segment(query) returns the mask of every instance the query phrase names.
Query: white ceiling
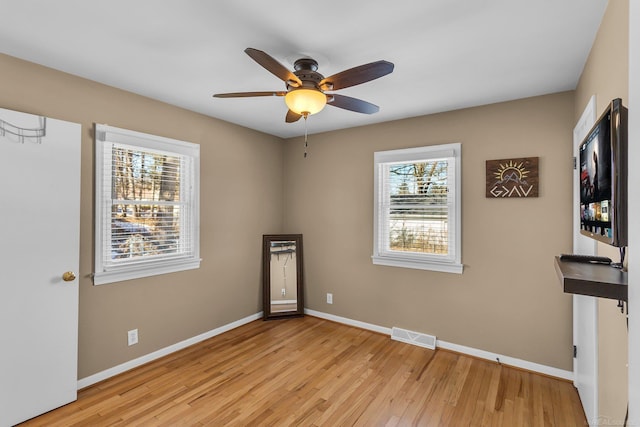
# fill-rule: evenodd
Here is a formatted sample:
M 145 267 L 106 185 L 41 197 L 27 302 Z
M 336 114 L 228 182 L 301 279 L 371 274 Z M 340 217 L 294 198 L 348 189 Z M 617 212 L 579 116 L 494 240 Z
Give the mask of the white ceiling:
M 213 99 L 212 94 L 224 92 L 285 90 L 284 84 L 242 52 L 248 46 L 265 51 L 292 70 L 295 59 L 309 55 L 319 62 L 319 72 L 327 76 L 352 67 L 382 59 L 395 63 L 393 74 L 337 92 L 380 105 L 378 114 L 365 115 L 329 106 L 308 120 L 309 134 L 568 90 L 575 89 L 608 0 L 333 0 L 321 2 L 297 2 L 273 0 L 0 0 L 0 8 L 3 18 L 0 27 L 0 51 L 4 53 L 280 137 L 298 136 L 304 133 L 304 122 L 284 123 L 286 108 L 283 98 L 269 97 L 257 98 Z

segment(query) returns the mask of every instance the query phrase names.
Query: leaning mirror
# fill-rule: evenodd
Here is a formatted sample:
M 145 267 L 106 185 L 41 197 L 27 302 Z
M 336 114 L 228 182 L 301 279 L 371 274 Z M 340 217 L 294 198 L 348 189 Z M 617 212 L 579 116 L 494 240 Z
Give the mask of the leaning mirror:
M 300 316 L 304 315 L 302 260 L 302 234 L 280 234 L 278 235 L 263 235 L 263 315 L 265 320 L 284 317 Z

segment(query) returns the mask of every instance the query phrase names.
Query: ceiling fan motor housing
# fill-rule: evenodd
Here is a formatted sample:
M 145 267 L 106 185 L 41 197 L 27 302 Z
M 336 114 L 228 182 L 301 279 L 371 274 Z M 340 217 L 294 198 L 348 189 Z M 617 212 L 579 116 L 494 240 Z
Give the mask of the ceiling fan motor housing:
M 295 61 L 294 66 L 294 73 L 302 82 L 302 87 L 319 89 L 318 83 L 325 78 L 323 75 L 317 72 L 318 62 L 311 58 L 302 58 Z M 292 86 L 287 83 L 287 90 Z

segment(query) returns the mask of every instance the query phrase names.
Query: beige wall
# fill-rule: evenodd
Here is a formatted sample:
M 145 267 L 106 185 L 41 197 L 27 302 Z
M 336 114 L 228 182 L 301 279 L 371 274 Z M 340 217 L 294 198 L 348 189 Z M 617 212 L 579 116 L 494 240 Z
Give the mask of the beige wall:
M 0 107 L 49 116 L 82 124 L 80 303 L 79 334 L 79 379 L 261 311 L 261 234 L 282 232 L 283 142 L 279 139 L 132 94 L 9 57 L 0 54 Z M 93 266 L 93 144 L 92 127 L 95 122 L 197 143 L 201 146 L 201 256 L 203 260 L 200 269 L 93 287 L 90 277 Z M 140 344 L 127 348 L 126 330 L 139 328 Z
M 304 160 L 301 138 L 284 142 L 276 138 L 6 56 L 0 55 L 0 107 L 82 123 L 82 172 L 80 292 L 79 379 L 255 313 L 261 309 L 260 268 L 261 233 L 304 233 L 305 245 L 306 307 L 386 327 L 397 326 L 437 335 L 439 339 L 563 369 L 571 370 L 571 297 L 563 294 L 553 267 L 553 256 L 571 250 L 571 131 L 590 94 L 597 93 L 599 111 L 609 97 L 626 96 L 626 78 L 611 79 L 609 55 L 620 64 L 616 70 L 627 71 L 622 20 L 628 0 L 612 1 L 577 91 L 569 92 L 310 136 L 310 156 Z M 203 260 L 201 269 L 95 287 L 90 280 L 93 261 L 93 138 L 91 132 L 94 121 L 201 144 L 201 253 Z M 461 141 L 463 156 L 463 276 L 372 265 L 373 151 Z M 484 198 L 485 160 L 529 156 L 540 156 L 540 197 L 530 199 L 492 200 Z M 134 327 L 140 330 L 140 345 L 126 347 L 126 331 Z M 334 305 L 326 305 L 326 292 L 334 293 Z
M 597 100 L 598 115 L 605 109 L 608 102 L 615 98 L 622 98 L 624 105 L 628 105 L 628 68 L 629 0 L 624 0 L 609 1 L 606 12 L 576 90 L 576 99 L 574 117 L 576 122 L 589 99 L 595 93 Z M 622 423 L 626 410 L 628 377 L 627 368 L 628 343 L 627 338 L 626 317 L 617 307 L 617 301 L 598 299 L 598 324 L 599 346 L 598 362 L 599 368 L 599 413 L 603 420 Z M 616 248 L 598 243 L 598 253 L 617 260 L 620 256 Z
M 303 143 L 299 137 L 288 141 L 285 154 L 285 222 L 288 232 L 303 233 L 305 241 L 305 304 L 308 308 L 386 327 L 396 326 L 435 335 L 442 340 L 568 370 L 572 369 L 572 346 L 571 297 L 563 292 L 554 270 L 553 256 L 571 250 L 571 154 L 574 92 L 557 94 L 309 136 L 309 158 L 303 158 Z M 371 260 L 373 220 L 373 155 L 374 151 L 447 143 L 462 142 L 462 260 L 465 266 L 463 275 L 373 265 Z M 485 198 L 485 160 L 540 156 L 540 198 L 499 200 Z M 327 292 L 333 293 L 334 305 L 325 304 Z

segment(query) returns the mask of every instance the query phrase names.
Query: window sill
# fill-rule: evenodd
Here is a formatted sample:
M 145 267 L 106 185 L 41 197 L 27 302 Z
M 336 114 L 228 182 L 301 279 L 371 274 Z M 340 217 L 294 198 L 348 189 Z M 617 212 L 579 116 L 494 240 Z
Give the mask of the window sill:
M 162 265 L 131 266 L 115 270 L 99 272 L 94 273 L 93 279 L 94 285 L 99 285 L 146 277 L 151 276 L 199 268 L 201 259 L 191 259 L 187 260 L 178 260 L 174 262 L 163 261 Z
M 458 274 L 462 274 L 464 265 L 459 263 L 442 263 L 431 261 L 415 260 L 403 258 L 401 259 L 382 256 L 372 256 L 373 264 L 396 267 L 418 269 L 441 272 Z

